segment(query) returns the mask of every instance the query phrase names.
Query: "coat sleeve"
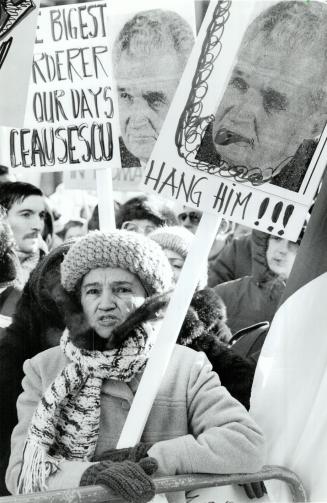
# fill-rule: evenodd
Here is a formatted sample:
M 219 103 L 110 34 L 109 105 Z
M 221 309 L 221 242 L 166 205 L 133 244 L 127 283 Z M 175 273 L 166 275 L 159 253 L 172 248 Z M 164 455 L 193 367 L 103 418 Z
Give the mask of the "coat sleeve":
M 11 453 L 9 463 L 6 474 L 6 484 L 9 491 L 13 494 L 17 494 L 18 481 L 23 459 L 24 447 L 30 423 L 34 412 L 41 398 L 44 391 L 41 378 L 37 368 L 37 366 L 33 366 L 33 360 L 27 360 L 24 364 L 24 368 L 25 376 L 22 382 L 23 392 L 18 398 L 17 403 L 18 424 L 13 431 L 11 441 Z M 79 461 L 65 461 L 60 464 L 60 470 L 48 479 L 47 484 L 49 490 L 74 488 L 78 486 L 82 475 L 86 468 L 94 463 Z
M 189 434 L 173 439 L 162 441 L 153 445 L 148 454 L 156 458 L 159 464 L 159 469 L 162 474 L 169 475 L 188 473 L 213 473 L 220 474 L 254 472 L 262 468 L 264 456 L 264 442 L 262 433 L 245 408 L 237 401 L 231 397 L 225 388 L 221 386 L 217 374 L 211 370 L 211 365 L 203 353 L 200 358 L 191 368 L 187 394 Z

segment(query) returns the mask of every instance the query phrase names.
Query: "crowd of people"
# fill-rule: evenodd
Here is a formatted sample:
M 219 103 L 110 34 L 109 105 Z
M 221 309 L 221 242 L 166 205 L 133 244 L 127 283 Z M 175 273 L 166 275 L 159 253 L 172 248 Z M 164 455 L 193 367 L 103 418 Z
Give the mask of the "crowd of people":
M 254 353 L 236 350 L 238 336 L 252 337 L 263 323 L 268 330 L 295 258 L 298 245 L 263 233 L 224 222 L 219 230 L 205 270 L 200 271 L 198 284 L 177 340 L 176 348 L 143 434 L 141 443 L 135 448 L 122 452 L 114 450 L 174 286 L 177 282 L 201 218 L 200 211 L 185 207 L 175 207 L 156 197 L 140 194 L 115 205 L 117 230 L 106 233 L 100 232 L 96 206 L 88 221 L 82 217 L 66 221 L 59 230 L 55 222 L 60 220 L 60 207 L 53 207 L 40 188 L 25 182 L 4 180 L 0 185 L 1 224 L 0 273 L 0 399 L 3 404 L 1 418 L 1 494 L 18 493 L 104 483 L 131 501 L 138 501 L 133 494 L 137 485 L 142 494 L 139 501 L 148 500 L 154 491 L 151 475 L 187 473 L 229 473 L 260 470 L 263 460 L 263 440 L 260 431 L 248 414 L 252 383 L 260 348 Z M 171 412 L 160 413 L 162 406 Z

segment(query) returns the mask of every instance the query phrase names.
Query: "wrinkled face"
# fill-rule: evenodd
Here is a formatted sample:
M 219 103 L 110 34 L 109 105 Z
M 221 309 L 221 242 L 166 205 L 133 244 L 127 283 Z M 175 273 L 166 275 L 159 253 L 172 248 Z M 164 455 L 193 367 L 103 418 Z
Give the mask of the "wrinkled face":
M 113 329 L 125 321 L 129 315 L 131 313 L 144 303 L 146 292 L 137 276 L 126 270 L 108 267 L 94 269 L 84 276 L 81 287 L 81 303 L 84 313 L 89 324 L 100 337 L 107 340 L 106 349 L 113 349 L 110 342 Z
M 18 250 L 27 253 L 33 253 L 37 251 L 39 246 L 39 240 L 44 227 L 45 211 L 45 204 L 42 196 L 30 196 L 21 201 L 16 201 L 8 211 L 6 221 L 10 226 L 13 233 L 16 245 Z
M 289 241 L 275 236 L 270 236 L 268 243 L 268 246 L 266 254 L 268 266 L 272 271 L 283 279 L 287 280 L 289 276 L 293 266 L 299 246 L 298 244 Z
M 168 249 L 163 249 L 164 252 L 168 259 L 171 266 L 173 270 L 174 279 L 174 283 L 176 284 L 178 280 L 185 261 L 183 257 L 178 253 L 172 250 Z
M 147 235 L 154 231 L 157 227 L 153 222 L 147 219 L 132 219 L 134 220 L 125 221 L 122 225 L 122 229 L 129 230 L 127 231 L 132 231 L 145 235 Z
M 304 139 L 314 139 L 319 128 L 321 133 L 325 120 L 322 116 L 323 107 L 318 113 L 313 98 L 321 79 L 313 76 L 312 57 L 308 52 L 300 48 L 290 51 L 281 44 L 267 47 L 260 35 L 248 42 L 247 47 L 240 51 L 232 76 L 216 113 L 213 125 L 213 140 L 216 150 L 229 165 L 245 166 L 249 168 L 260 168 L 265 180 L 271 177 L 271 169 L 275 169 L 276 175 L 296 152 Z
M 179 81 L 181 73 L 180 63 L 175 53 L 167 53 L 162 49 L 158 49 L 145 56 L 144 54 L 130 56 L 123 52 L 116 69 L 116 77 L 118 88 L 119 110 L 121 132 L 125 145 L 129 151 L 143 162 L 147 162 L 157 139 Z

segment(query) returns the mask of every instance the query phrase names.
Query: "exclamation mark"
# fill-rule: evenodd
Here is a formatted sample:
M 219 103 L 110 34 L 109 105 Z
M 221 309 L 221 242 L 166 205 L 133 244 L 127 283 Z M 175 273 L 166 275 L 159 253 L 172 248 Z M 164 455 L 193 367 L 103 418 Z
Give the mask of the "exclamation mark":
M 265 213 L 267 209 L 269 202 L 270 199 L 269 198 L 265 198 L 262 202 L 260 206 L 258 214 L 258 219 L 260 219 L 256 221 L 255 220 L 255 225 L 259 225 L 259 220 L 264 216 Z
M 272 220 L 274 224 L 276 223 L 280 215 L 281 211 L 283 207 L 283 204 L 284 203 L 280 202 L 275 205 L 272 215 Z M 269 226 L 267 230 L 271 232 L 274 228 L 273 226 Z
M 294 205 L 288 205 L 286 208 L 285 213 L 283 219 L 283 224 L 284 228 L 286 227 L 292 214 L 293 214 L 294 209 Z M 278 235 L 282 236 L 284 234 L 284 230 L 280 230 L 278 233 Z

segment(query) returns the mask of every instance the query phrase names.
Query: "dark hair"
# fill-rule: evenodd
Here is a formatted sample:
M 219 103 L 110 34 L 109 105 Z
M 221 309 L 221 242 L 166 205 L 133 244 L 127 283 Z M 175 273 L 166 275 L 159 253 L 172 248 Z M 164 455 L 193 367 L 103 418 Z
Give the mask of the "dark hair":
M 139 220 L 146 219 L 158 226 L 168 225 L 169 226 L 178 225 L 176 216 L 172 210 L 164 203 L 153 196 L 141 195 L 143 196 L 138 196 L 131 199 L 121 206 L 116 216 L 116 224 L 118 229 L 120 229 L 125 221 L 132 220 Z
M 21 182 L 5 182 L 0 185 L 0 204 L 8 211 L 16 202 L 20 202 L 24 201 L 27 197 L 34 196 L 44 196 L 41 190 L 35 186 L 29 183 Z

